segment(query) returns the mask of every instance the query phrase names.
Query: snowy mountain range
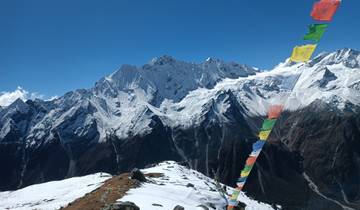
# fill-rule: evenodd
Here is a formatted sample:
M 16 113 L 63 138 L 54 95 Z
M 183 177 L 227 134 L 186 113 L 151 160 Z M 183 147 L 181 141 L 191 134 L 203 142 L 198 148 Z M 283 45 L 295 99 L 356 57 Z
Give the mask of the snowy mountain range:
M 14 189 L 32 184 L 103 171 L 110 173 L 116 173 L 129 170 L 133 167 L 143 167 L 148 164 L 170 159 L 188 162 L 193 169 L 198 170 L 209 176 L 219 175 L 222 181 L 232 185 L 251 148 L 251 143 L 256 141 L 256 134 L 269 104 L 285 104 L 289 114 L 285 114 L 272 138 L 279 143 L 275 150 L 280 149 L 285 157 L 293 157 L 295 152 L 305 159 L 304 138 L 323 134 L 306 133 L 297 138 L 296 127 L 304 129 L 316 122 L 317 119 L 299 124 L 310 112 L 335 114 L 324 116 L 324 121 L 328 120 L 327 129 L 339 130 L 339 123 L 334 122 L 335 117 L 351 117 L 350 124 L 345 126 L 346 133 L 344 139 L 351 139 L 352 150 L 349 165 L 341 166 L 352 171 L 343 175 L 339 185 L 345 185 L 345 180 L 351 177 L 358 187 L 359 178 L 354 178 L 360 171 L 348 168 L 360 168 L 359 123 L 360 85 L 360 52 L 350 49 L 344 49 L 331 53 L 322 53 L 307 64 L 295 64 L 288 61 L 280 64 L 270 71 L 263 71 L 233 62 L 227 63 L 217 59 L 210 58 L 199 64 L 179 61 L 169 56 L 155 58 L 147 64 L 141 67 L 125 65 L 115 72 L 99 80 L 94 88 L 72 91 L 52 101 L 30 100 L 24 102 L 20 99 L 8 106 L 0 109 L 0 162 L 4 167 L 0 174 L 0 189 L 7 190 Z M 360 190 L 346 189 L 341 193 L 335 186 L 318 181 L 321 186 L 327 186 L 322 189 L 333 199 L 356 206 L 360 200 Z M 264 192 L 264 186 L 253 190 L 254 197 Z M 303 169 L 294 169 L 304 182 Z M 278 203 L 277 198 L 269 199 L 263 198 L 264 201 Z M 318 179 L 321 173 L 314 173 L 308 177 Z M 273 164 L 272 157 L 268 157 L 268 167 Z M 291 131 L 287 132 L 281 129 L 290 126 Z M 301 203 L 291 207 L 295 208 L 306 204 Z M 348 131 L 347 126 L 350 126 L 354 131 Z M 296 144 L 292 139 L 300 139 Z M 348 154 L 343 150 L 342 156 Z M 342 136 L 340 144 L 344 144 Z M 259 166 L 265 163 L 260 161 Z

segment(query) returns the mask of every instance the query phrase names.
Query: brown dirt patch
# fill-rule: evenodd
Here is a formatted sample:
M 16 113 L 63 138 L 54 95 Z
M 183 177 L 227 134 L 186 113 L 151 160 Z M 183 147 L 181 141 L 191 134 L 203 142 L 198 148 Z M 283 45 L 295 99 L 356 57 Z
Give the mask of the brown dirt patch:
M 129 179 L 130 173 L 125 173 L 118 176 L 113 177 L 106 181 L 101 187 L 70 203 L 69 203 L 67 207 L 61 208 L 63 210 L 99 210 L 108 206 L 114 203 L 119 199 L 123 197 L 129 189 L 138 187 L 140 186 L 140 182 L 136 180 Z M 159 173 L 152 173 L 144 175 L 147 177 L 154 178 L 161 177 L 163 175 Z

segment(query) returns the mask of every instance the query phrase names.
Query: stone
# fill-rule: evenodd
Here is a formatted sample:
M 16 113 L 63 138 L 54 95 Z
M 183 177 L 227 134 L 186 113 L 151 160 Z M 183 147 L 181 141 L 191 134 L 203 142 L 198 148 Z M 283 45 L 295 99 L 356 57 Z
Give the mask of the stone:
M 182 206 L 179 205 L 175 206 L 173 210 L 184 210 L 186 209 Z
M 135 168 L 131 171 L 131 172 L 130 176 L 132 180 L 133 179 L 137 180 L 141 182 L 145 182 L 147 181 L 145 176 L 139 169 Z
M 191 183 L 189 183 L 185 186 L 188 187 L 193 187 L 195 186 Z
M 203 209 L 204 210 L 209 210 L 209 208 L 207 206 L 203 205 L 199 205 L 196 207 L 199 207 Z
M 163 205 L 155 203 L 153 203 L 152 206 L 164 207 L 163 206 Z
M 109 210 L 140 210 L 140 208 L 135 204 L 131 202 L 125 201 L 127 202 L 118 202 L 111 205 L 110 206 Z

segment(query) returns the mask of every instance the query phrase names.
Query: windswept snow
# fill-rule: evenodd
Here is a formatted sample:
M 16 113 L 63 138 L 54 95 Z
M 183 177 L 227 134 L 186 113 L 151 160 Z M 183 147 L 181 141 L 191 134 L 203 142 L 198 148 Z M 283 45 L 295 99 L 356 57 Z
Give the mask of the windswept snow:
M 81 177 L 76 177 L 63 180 L 59 181 L 54 181 L 35 185 L 29 186 L 25 188 L 13 191 L 0 192 L 0 209 L 23 210 L 35 209 L 38 210 L 55 210 L 60 208 L 94 190 L 103 184 L 103 182 L 112 177 L 108 174 L 104 173 L 98 173 L 94 174 Z
M 211 209 L 223 210 L 226 205 L 226 200 L 217 190 L 215 181 L 196 171 L 187 168 L 172 161 L 167 161 L 150 168 L 142 170 L 145 173 L 162 173 L 163 176 L 156 178 L 148 178 L 150 181 L 143 183 L 140 187 L 129 190 L 125 196 L 117 201 L 129 201 L 133 202 L 143 210 L 168 210 L 172 209 L 177 205 L 181 205 L 187 210 L 204 209 L 200 206 L 205 206 Z M 23 210 L 35 209 L 38 210 L 55 210 L 65 206 L 71 202 L 100 187 L 106 180 L 111 178 L 110 174 L 102 173 L 93 174 L 81 177 L 77 177 L 34 185 L 14 191 L 0 192 L 0 209 Z M 241 201 L 247 205 L 246 210 L 273 210 L 270 205 L 258 202 L 249 198 L 245 195 L 241 193 Z M 233 189 L 227 186 L 229 196 Z
M 217 190 L 215 181 L 194 170 L 189 169 L 172 161 L 168 161 L 159 164 L 154 167 L 142 170 L 145 173 L 162 173 L 164 176 L 157 178 L 151 178 L 151 182 L 143 184 L 140 188 L 132 189 L 122 198 L 118 201 L 129 201 L 133 202 L 142 209 L 147 210 L 168 210 L 172 209 L 177 205 L 181 205 L 187 210 L 205 210 L 200 206 L 205 206 L 211 209 L 223 210 L 226 205 L 226 201 Z M 273 208 L 269 205 L 252 200 L 245 195 L 241 193 L 241 201 L 247 205 L 246 210 L 272 210 Z M 229 195 L 231 192 L 233 188 L 227 187 Z

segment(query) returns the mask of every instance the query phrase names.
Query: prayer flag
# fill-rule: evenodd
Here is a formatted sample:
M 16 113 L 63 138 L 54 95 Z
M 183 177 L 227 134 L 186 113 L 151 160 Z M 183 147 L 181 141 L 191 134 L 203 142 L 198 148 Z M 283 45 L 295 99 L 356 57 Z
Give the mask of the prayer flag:
M 255 142 L 252 146 L 253 151 L 261 150 L 262 148 L 265 143 L 265 141 L 263 141 L 259 140 Z
M 257 158 L 255 157 L 249 156 L 246 161 L 246 165 L 254 165 L 254 163 L 255 163 Z
M 309 26 L 309 32 L 302 38 L 305 40 L 312 40 L 318 42 L 319 42 L 324 33 L 326 29 L 328 24 L 313 24 Z
M 267 140 L 269 136 L 271 131 L 261 131 L 259 134 L 260 141 L 261 140 L 266 141 Z
M 271 105 L 270 107 L 269 105 L 268 112 L 268 118 L 271 119 L 275 119 L 279 118 L 280 115 L 283 109 L 283 106 L 281 105 Z
M 244 185 L 239 186 L 238 184 L 237 189 L 241 191 L 242 189 L 243 187 L 244 189 Z
M 241 177 L 239 178 L 238 178 L 237 182 L 246 182 L 247 177 Z
M 312 10 L 311 15 L 312 16 L 314 20 L 321 21 L 331 21 L 336 11 L 340 4 L 340 1 L 338 0 L 323 0 L 315 3 Z
M 228 205 L 227 210 L 233 210 L 235 206 L 236 204 L 237 206 L 237 201 L 232 201 L 230 200 Z
M 246 172 L 242 171 L 241 173 L 241 177 L 248 177 L 250 173 L 250 171 Z
M 316 48 L 317 45 L 315 44 L 307 44 L 309 45 L 297 46 L 294 48 L 290 59 L 295 62 L 305 62 L 309 60 L 310 60 L 311 57 Z
M 262 125 L 262 126 L 261 130 L 263 131 L 272 130 L 272 129 L 274 126 L 276 122 L 276 119 L 265 119 Z
M 258 151 L 252 151 L 250 154 L 250 156 L 256 157 L 260 154 L 261 150 L 256 150 Z
M 245 165 L 244 169 L 242 170 L 246 172 L 251 171 L 252 167 L 252 164 L 251 166 L 247 165 Z
M 242 189 L 245 183 L 243 182 L 237 182 L 237 187 L 240 189 Z
M 235 202 L 240 192 L 239 190 L 235 189 L 233 192 L 233 193 L 230 199 L 233 200 L 235 200 Z

